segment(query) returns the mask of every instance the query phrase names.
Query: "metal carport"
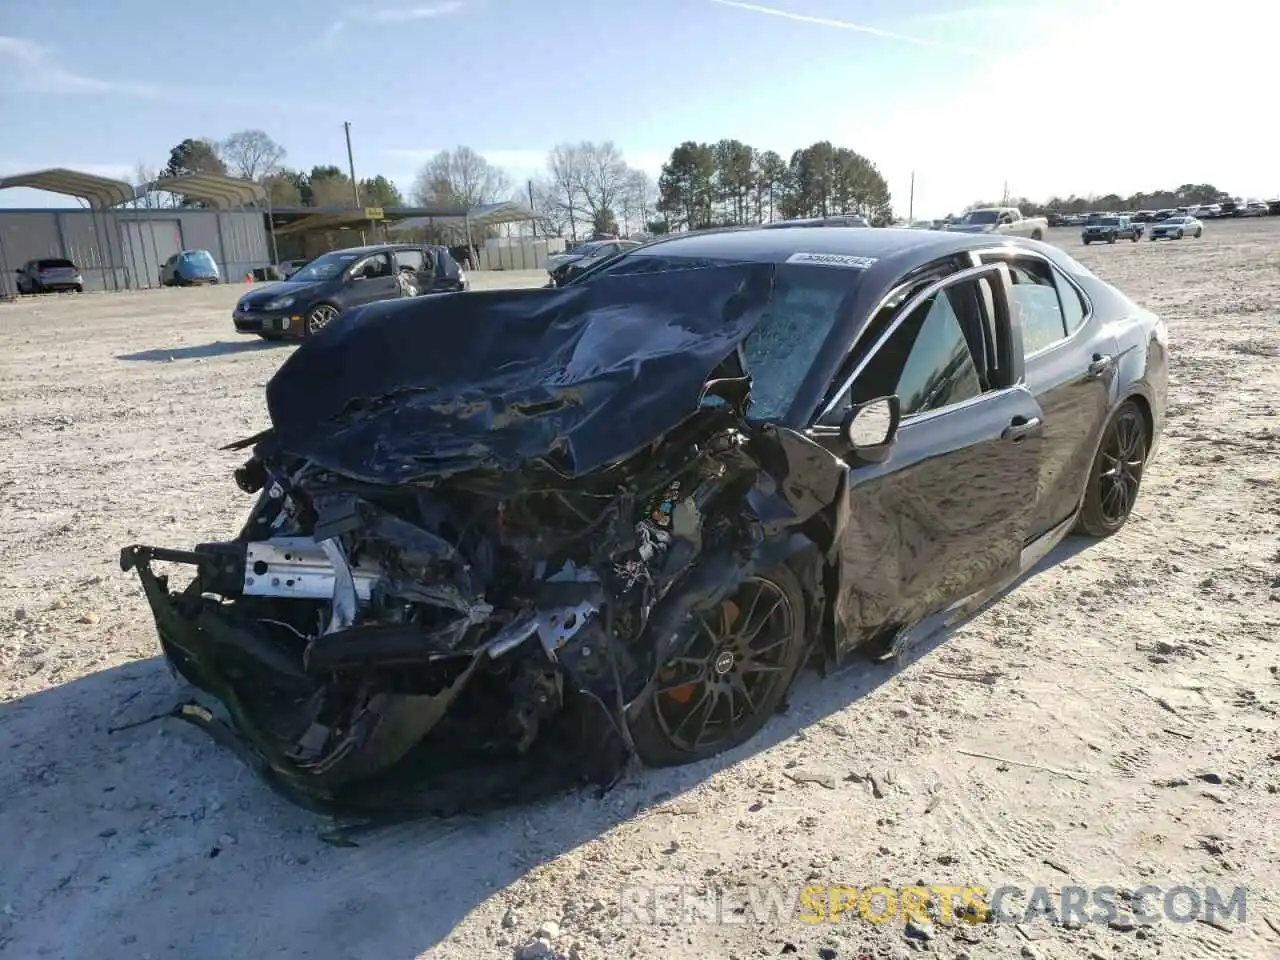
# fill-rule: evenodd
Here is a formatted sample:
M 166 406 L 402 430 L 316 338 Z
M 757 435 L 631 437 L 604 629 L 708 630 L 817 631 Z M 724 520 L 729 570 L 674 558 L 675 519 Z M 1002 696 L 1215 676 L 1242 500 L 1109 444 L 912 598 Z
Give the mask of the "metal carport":
M 278 263 L 278 254 L 268 191 L 261 185 L 251 181 L 216 174 L 194 173 L 171 177 L 162 177 L 138 188 L 138 196 L 151 192 L 163 192 L 182 196 L 187 199 L 205 203 L 220 211 L 243 210 L 251 207 L 267 210 L 270 236 L 272 261 Z M 226 280 L 230 281 L 229 270 L 231 261 L 223 234 L 221 217 L 217 220 L 220 251 L 223 257 L 223 270 Z M 236 240 L 243 239 L 235 235 Z
M 502 201 L 494 203 L 477 205 L 461 215 L 412 218 L 388 227 L 392 232 L 405 232 L 426 227 L 438 227 L 453 231 L 461 231 L 470 249 L 474 249 L 473 229 L 484 229 L 505 224 L 543 220 L 542 216 L 517 201 Z
M 107 224 L 103 211 L 135 199 L 135 189 L 129 184 L 122 181 L 64 168 L 53 168 L 14 175 L 0 179 L 0 189 L 25 187 L 73 197 L 88 205 L 91 212 L 100 270 L 104 273 L 102 286 L 106 289 L 105 274 L 110 271 L 113 289 L 120 290 L 119 280 L 111 252 L 111 244 L 106 242 Z M 4 239 L 0 234 L 0 262 L 9 262 L 4 248 Z M 0 280 L 0 291 L 7 292 L 8 276 Z

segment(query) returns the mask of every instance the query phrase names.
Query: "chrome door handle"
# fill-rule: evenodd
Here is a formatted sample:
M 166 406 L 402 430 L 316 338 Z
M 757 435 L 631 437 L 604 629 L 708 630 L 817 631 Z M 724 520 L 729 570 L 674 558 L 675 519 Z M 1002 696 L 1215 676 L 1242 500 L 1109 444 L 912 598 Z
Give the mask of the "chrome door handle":
M 1115 360 L 1114 356 L 1108 355 L 1095 354 L 1087 369 L 1088 373 L 1090 377 L 1098 377 L 1106 373 L 1114 364 Z
M 1042 419 L 1038 417 L 1027 418 L 1019 416 L 1014 418 L 1010 425 L 1002 431 L 1001 439 L 1011 442 L 1020 442 L 1028 435 L 1039 430 L 1042 425 Z

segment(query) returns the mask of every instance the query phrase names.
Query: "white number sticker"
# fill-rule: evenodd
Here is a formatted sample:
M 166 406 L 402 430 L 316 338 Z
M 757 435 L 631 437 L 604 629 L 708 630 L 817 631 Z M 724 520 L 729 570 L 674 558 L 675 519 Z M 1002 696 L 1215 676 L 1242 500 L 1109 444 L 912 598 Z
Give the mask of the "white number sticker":
M 865 269 L 877 262 L 877 258 L 838 254 L 800 252 L 793 254 L 787 258 L 787 263 L 802 263 L 859 269 Z

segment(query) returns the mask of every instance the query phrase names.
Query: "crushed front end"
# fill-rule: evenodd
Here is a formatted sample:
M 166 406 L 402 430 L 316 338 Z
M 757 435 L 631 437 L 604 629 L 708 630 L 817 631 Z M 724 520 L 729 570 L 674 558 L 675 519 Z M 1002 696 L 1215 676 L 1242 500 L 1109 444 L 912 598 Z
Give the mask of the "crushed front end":
M 660 350 L 627 337 L 614 309 L 608 313 L 614 355 L 574 369 L 592 339 L 600 292 L 533 290 L 518 311 L 548 356 L 516 375 L 491 356 L 454 356 L 468 387 L 393 388 L 366 380 L 377 363 L 366 356 L 360 385 L 329 378 L 326 395 L 352 393 L 328 416 L 298 399 L 296 381 L 317 382 L 327 346 L 360 363 L 341 323 L 298 350 L 267 389 L 275 427 L 239 446 L 255 445 L 235 481 L 257 501 L 237 538 L 180 551 L 133 545 L 122 551 L 121 564 L 140 576 L 169 664 L 225 709 L 225 722 L 203 707 L 187 714 L 239 749 L 272 783 L 303 803 L 330 808 L 417 807 L 400 785 L 436 783 L 440 813 L 499 799 L 512 779 L 466 780 L 458 771 L 507 770 L 522 784 L 612 783 L 634 751 L 628 718 L 652 690 L 658 671 L 688 640 L 692 615 L 712 608 L 754 571 L 787 559 L 822 537 L 803 533 L 831 501 L 835 469 L 786 487 L 806 494 L 789 503 L 779 491 L 794 468 L 786 452 L 804 439 L 744 418 L 747 378 L 723 322 L 739 340 L 750 327 L 750 310 L 768 299 L 756 276 L 722 278 L 705 289 L 715 336 L 666 340 Z M 155 561 L 187 564 L 195 576 L 178 590 L 153 569 Z M 642 280 L 622 291 L 629 302 L 676 296 Z M 642 385 L 637 371 L 653 361 L 667 373 L 660 390 Z M 631 420 L 602 425 L 593 416 L 614 403 L 631 410 Z M 357 342 L 365 350 L 377 342 L 377 318 Z M 446 376 L 447 355 L 427 378 Z M 554 341 L 568 331 L 567 354 Z

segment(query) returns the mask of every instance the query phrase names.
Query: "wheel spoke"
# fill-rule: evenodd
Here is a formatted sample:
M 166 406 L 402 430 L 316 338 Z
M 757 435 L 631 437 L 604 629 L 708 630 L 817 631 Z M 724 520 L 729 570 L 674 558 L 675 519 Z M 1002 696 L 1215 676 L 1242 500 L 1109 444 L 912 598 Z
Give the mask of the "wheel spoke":
M 783 597 L 779 597 L 762 617 L 760 617 L 759 622 L 752 628 L 749 621 L 738 635 L 739 645 L 744 649 L 750 649 L 752 643 L 772 617 L 785 601 Z
M 711 697 L 711 693 L 709 688 L 704 686 L 702 693 L 698 700 L 691 706 L 680 723 L 672 732 L 673 739 L 678 737 L 690 720 L 696 715 L 698 711 Z

